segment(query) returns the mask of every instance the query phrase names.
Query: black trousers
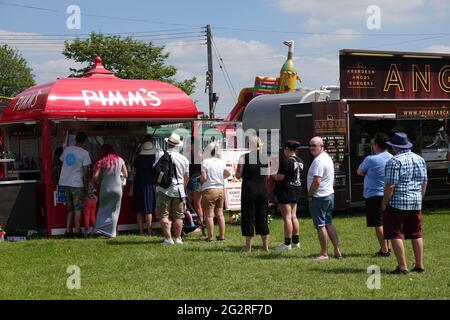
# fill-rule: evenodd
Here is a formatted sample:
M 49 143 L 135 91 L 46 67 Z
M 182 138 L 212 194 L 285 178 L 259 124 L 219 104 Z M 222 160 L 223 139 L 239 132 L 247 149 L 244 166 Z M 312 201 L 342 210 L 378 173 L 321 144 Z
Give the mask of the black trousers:
M 268 220 L 268 204 L 267 191 L 264 184 L 259 186 L 253 184 L 249 186 L 244 184 L 241 193 L 241 226 L 242 236 L 251 237 L 255 235 L 255 230 L 257 235 L 269 235 Z

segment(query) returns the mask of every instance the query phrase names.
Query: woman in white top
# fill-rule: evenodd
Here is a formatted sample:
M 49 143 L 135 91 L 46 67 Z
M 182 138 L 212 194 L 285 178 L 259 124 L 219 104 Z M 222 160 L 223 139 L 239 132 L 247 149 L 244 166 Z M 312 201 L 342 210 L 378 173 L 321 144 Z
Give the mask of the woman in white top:
M 216 239 L 221 241 L 225 240 L 225 220 L 223 215 L 224 195 L 224 180 L 230 176 L 230 172 L 226 168 L 225 162 L 220 157 L 220 152 L 218 143 L 212 142 L 205 148 L 201 168 L 200 182 L 202 185 L 202 207 L 207 230 L 207 241 L 213 241 L 214 225 L 214 216 L 217 219 L 219 227 L 219 231 L 220 235 Z

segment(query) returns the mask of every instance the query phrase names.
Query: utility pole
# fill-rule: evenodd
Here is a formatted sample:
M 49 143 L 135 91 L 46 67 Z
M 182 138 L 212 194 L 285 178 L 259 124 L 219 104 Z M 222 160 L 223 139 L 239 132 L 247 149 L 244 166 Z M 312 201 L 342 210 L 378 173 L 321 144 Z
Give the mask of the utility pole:
M 214 102 L 213 85 L 213 70 L 212 49 L 212 41 L 211 26 L 208 24 L 206 27 L 207 47 L 208 65 L 208 69 L 206 75 L 206 85 L 208 90 L 209 100 L 209 116 L 210 118 L 214 118 Z

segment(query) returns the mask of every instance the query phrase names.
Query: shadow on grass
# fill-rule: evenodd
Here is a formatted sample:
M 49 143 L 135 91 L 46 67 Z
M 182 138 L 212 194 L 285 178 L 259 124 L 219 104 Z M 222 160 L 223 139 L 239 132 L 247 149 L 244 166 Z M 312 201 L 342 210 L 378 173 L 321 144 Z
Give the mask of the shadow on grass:
M 242 247 L 243 246 L 239 246 L 227 245 L 222 242 L 216 241 L 214 241 L 210 243 L 205 247 L 198 247 L 194 248 L 190 247 L 186 247 L 185 251 L 200 252 L 198 251 L 211 252 L 229 252 L 238 253 L 241 251 Z M 203 242 L 208 243 L 203 240 Z
M 253 252 L 251 253 L 242 252 L 244 246 L 242 245 L 236 246 L 238 245 L 224 245 L 220 244 L 216 245 L 212 244 L 214 245 L 207 247 L 188 248 L 186 247 L 184 251 L 199 252 L 208 252 L 233 253 L 237 253 L 241 256 L 256 259 L 268 260 L 275 259 L 299 259 L 300 257 L 296 255 L 286 254 L 279 251 L 273 250 L 269 252 L 265 252 L 260 248 L 254 248 Z
M 258 252 L 254 252 L 250 254 L 245 254 L 249 257 L 256 258 L 254 259 L 269 260 L 292 259 L 299 259 L 303 258 L 296 255 L 287 254 L 277 251 L 263 252 L 262 250 Z
M 343 253 L 341 259 L 352 258 L 375 258 L 375 256 L 374 254 L 366 253 Z M 318 254 L 311 254 L 307 256 L 303 256 L 306 258 L 310 258 L 312 259 L 318 256 L 320 254 L 316 253 Z M 337 260 L 332 255 L 328 257 L 331 260 Z
M 202 243 L 209 243 L 204 239 L 206 238 L 197 238 L 183 237 L 183 241 L 189 242 Z M 211 241 L 214 242 L 216 241 Z
M 133 240 L 112 240 L 110 241 L 105 239 L 105 242 L 109 245 L 156 245 L 161 243 L 160 239 L 146 239 L 141 241 Z
M 344 267 L 328 269 L 322 268 L 316 267 L 318 268 L 308 268 L 309 271 L 324 273 L 341 274 L 367 274 L 367 270 L 364 268 L 352 268 Z M 323 261 L 319 263 L 324 263 Z

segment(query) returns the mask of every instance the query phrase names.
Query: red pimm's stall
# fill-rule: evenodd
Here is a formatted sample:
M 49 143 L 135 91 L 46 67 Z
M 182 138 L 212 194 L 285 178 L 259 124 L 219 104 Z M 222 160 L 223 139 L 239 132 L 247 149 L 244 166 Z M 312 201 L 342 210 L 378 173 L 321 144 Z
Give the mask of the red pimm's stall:
M 0 182 L 0 202 L 3 206 L 0 210 L 0 225 L 6 225 L 7 229 L 45 229 L 48 235 L 64 234 L 66 222 L 66 207 L 62 202 L 63 192 L 58 192 L 57 180 L 54 176 L 54 161 L 53 156 L 55 149 L 65 143 L 72 144 L 74 135 L 78 131 L 83 131 L 89 136 L 85 148 L 90 152 L 93 162 L 101 143 L 111 143 L 125 160 L 129 168 L 141 138 L 146 134 L 151 125 L 174 123 L 188 123 L 198 118 L 200 114 L 191 98 L 178 88 L 168 83 L 150 80 L 124 80 L 116 77 L 102 66 L 101 58 L 97 57 L 93 68 L 81 78 L 64 78 L 54 82 L 31 87 L 15 97 L 5 109 L 0 121 L 1 134 L 6 152 L 2 157 L 7 175 Z M 119 222 L 119 230 L 135 229 L 136 217 L 132 209 L 131 183 L 127 183 L 123 195 L 122 206 Z

